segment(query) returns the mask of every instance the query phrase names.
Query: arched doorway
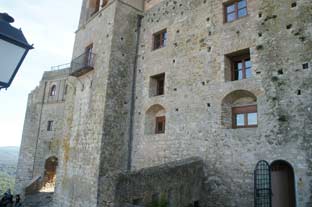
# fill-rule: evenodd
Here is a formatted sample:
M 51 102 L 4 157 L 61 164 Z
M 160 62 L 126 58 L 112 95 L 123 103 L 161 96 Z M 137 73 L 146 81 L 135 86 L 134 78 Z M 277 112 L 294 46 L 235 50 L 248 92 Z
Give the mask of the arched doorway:
M 288 162 L 281 160 L 274 161 L 270 165 L 266 160 L 262 160 L 257 163 L 254 173 L 255 201 L 255 207 L 296 207 L 295 188 L 295 184 L 294 171 L 292 167 Z
M 272 195 L 272 206 L 275 207 L 294 207 L 296 206 L 295 197 L 295 190 L 294 175 L 294 171 L 292 167 L 288 162 L 280 160 L 278 160 L 271 163 Z
M 54 191 L 56 178 L 56 172 L 58 161 L 57 157 L 52 156 L 47 159 L 45 163 L 45 169 L 43 181 L 42 186 L 42 190 L 45 191 Z

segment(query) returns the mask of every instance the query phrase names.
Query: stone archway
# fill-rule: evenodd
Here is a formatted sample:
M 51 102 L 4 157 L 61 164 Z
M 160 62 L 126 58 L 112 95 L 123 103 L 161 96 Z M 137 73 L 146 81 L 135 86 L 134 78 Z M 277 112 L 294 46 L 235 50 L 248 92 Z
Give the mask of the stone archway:
M 45 162 L 45 169 L 44 176 L 42 182 L 42 189 L 40 190 L 46 191 L 53 192 L 55 187 L 56 177 L 56 171 L 58 163 L 58 161 L 57 157 L 53 156 L 51 157 L 49 157 Z

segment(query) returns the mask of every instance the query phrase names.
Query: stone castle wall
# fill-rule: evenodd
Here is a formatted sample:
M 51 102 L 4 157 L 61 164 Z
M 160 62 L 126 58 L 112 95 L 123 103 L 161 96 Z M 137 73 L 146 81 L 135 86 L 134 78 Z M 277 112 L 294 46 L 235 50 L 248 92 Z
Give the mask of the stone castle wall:
M 88 1 L 84 0 L 73 52 L 73 59 L 84 53 L 87 46 L 93 43 L 93 52 L 96 56 L 94 70 L 79 77 L 68 76 L 67 70 L 45 73 L 40 85 L 29 95 L 15 189 L 20 191 L 37 176 L 43 176 L 45 159 L 57 155 L 58 161 L 54 206 L 111 206 L 116 197 L 116 175 L 131 170 L 137 170 L 195 156 L 203 159 L 205 177 L 199 206 L 253 206 L 254 189 L 253 172 L 258 161 L 286 160 L 294 167 L 297 207 L 306 207 L 312 204 L 311 117 L 312 90 L 310 84 L 312 80 L 312 30 L 309 0 L 292 1 L 248 0 L 248 15 L 230 23 L 224 23 L 222 0 L 154 0 L 145 2 L 145 11 L 139 11 L 144 6 L 142 1 L 111 1 L 95 15 L 89 18 Z M 230 104 L 241 102 L 256 102 L 258 110 L 258 128 L 232 129 Z M 230 57 L 240 51 L 249 51 L 252 64 L 252 78 L 237 81 L 230 81 Z M 151 91 L 151 77 L 165 72 L 165 94 L 160 96 L 152 96 Z M 153 134 L 154 128 L 149 119 L 161 108 L 159 115 L 166 115 L 166 130 L 164 134 Z M 167 29 L 167 46 L 153 51 L 153 34 Z M 46 131 L 46 124 L 49 119 L 56 120 L 55 131 Z M 46 96 L 54 83 L 57 87 L 57 96 Z M 140 26 L 138 15 L 144 15 Z M 135 105 L 133 118 L 130 109 Z M 133 137 L 130 135 L 133 120 Z M 135 92 L 131 87 L 135 82 Z
M 268 161 L 285 160 L 294 165 L 298 206 L 307 206 L 311 204 L 311 150 L 306 146 L 311 146 L 311 95 L 312 91 L 308 84 L 311 80 L 311 67 L 303 70 L 303 64 L 311 61 L 311 17 L 308 12 L 311 8 L 308 1 L 297 1 L 296 7 L 292 7 L 293 1 L 288 0 L 278 1 L 248 1 L 248 15 L 230 23 L 224 23 L 223 14 L 223 4 L 219 0 L 201 1 L 194 0 L 190 1 L 183 0 L 175 1 L 163 1 L 146 12 L 142 24 L 137 79 L 134 145 L 134 150 L 132 155 L 133 169 L 139 169 L 191 156 L 199 156 L 204 159 L 206 175 L 205 187 L 207 191 L 204 203 L 208 206 L 252 206 L 254 195 L 253 172 L 258 161 L 263 159 Z M 256 96 L 258 109 L 258 128 L 229 129 L 224 124 L 222 103 L 227 95 L 241 90 L 250 92 Z M 226 55 L 249 48 L 252 64 L 252 78 L 239 81 L 229 81 L 228 75 L 229 69 Z M 147 124 L 146 118 L 149 108 L 159 104 L 166 110 L 166 134 L 148 134 L 145 129 Z M 161 96 L 149 97 L 150 77 L 165 72 L 165 94 Z M 153 51 L 153 34 L 166 28 L 168 36 L 166 47 Z M 302 95 L 297 95 L 299 89 Z M 288 29 L 287 25 L 293 25 Z
M 45 162 L 49 157 L 58 155 L 59 145 L 63 137 L 63 119 L 65 95 L 64 95 L 68 70 L 57 71 L 45 72 L 39 86 L 29 94 L 28 103 L 25 119 L 23 134 L 17 171 L 15 191 L 19 193 L 23 192 L 24 188 L 31 184 L 31 182 L 35 177 L 44 177 L 44 166 Z M 50 90 L 54 84 L 56 87 L 56 92 L 55 96 L 50 96 Z M 52 131 L 47 130 L 48 121 L 53 121 Z

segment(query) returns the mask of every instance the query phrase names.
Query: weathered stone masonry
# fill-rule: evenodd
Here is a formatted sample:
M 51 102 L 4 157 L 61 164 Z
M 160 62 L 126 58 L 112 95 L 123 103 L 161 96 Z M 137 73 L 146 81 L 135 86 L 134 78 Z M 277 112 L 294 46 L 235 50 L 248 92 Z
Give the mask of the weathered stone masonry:
M 72 68 L 45 73 L 39 86 L 29 95 L 15 189 L 21 192 L 34 181 L 39 182 L 44 175 L 45 160 L 53 156 L 58 158 L 56 186 L 54 196 L 54 206 L 111 206 L 128 202 L 146 204 L 157 194 L 167 194 L 172 187 L 175 193 L 172 200 L 179 201 L 171 205 L 180 207 L 198 201 L 200 206 L 232 206 L 249 207 L 254 205 L 254 169 L 260 160 L 271 162 L 278 160 L 288 161 L 294 171 L 295 198 L 297 207 L 310 207 L 312 203 L 312 72 L 312 5 L 310 0 L 247 0 L 247 15 L 231 22 L 224 22 L 224 7 L 229 1 L 221 0 L 152 0 L 146 1 L 114 0 L 101 2 L 102 7 L 95 13 L 91 0 L 84 0 L 73 52 L 73 60 L 85 53 L 87 45 L 93 45 L 92 51 L 95 55 L 94 69 L 80 76 L 69 76 Z M 180 170 L 190 176 L 190 183 L 201 180 L 202 184 L 198 190 L 200 196 L 179 200 L 179 186 L 188 181 L 181 177 L 181 184 L 174 186 L 176 181 L 157 187 L 165 172 L 173 172 L 167 176 L 179 175 Z M 257 105 L 257 128 L 233 128 L 232 108 L 244 105 Z M 250 78 L 232 81 L 231 59 L 241 53 L 249 54 L 252 65 Z M 155 34 L 165 29 L 167 34 L 165 47 L 154 50 Z M 164 94 L 157 96 L 152 91 L 156 88 L 154 76 L 164 74 Z M 165 117 L 165 133 L 155 133 L 155 117 Z M 199 157 L 202 171 L 191 171 L 195 165 L 181 161 L 191 157 Z M 52 85 L 56 85 L 56 96 L 49 96 Z M 48 120 L 53 120 L 53 131 L 47 131 Z M 167 162 L 169 171 L 161 171 Z M 141 181 L 137 176 L 142 175 Z

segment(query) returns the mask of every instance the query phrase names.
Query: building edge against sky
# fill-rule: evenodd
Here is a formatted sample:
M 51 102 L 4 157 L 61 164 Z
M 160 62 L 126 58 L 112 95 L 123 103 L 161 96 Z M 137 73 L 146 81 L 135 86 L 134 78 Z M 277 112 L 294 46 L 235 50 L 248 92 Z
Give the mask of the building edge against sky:
M 288 206 L 308 207 L 312 202 L 312 166 L 311 117 L 312 89 L 310 85 L 312 78 L 311 67 L 312 51 L 311 6 L 308 0 L 291 1 L 247 0 L 234 1 L 204 0 L 166 0 L 136 1 L 116 0 L 106 1 L 84 0 L 70 68 L 55 71 L 45 72 L 39 86 L 29 95 L 16 181 L 16 191 L 30 194 L 48 186 L 55 187 L 53 206 L 111 206 L 124 203 L 145 204 L 163 195 L 172 206 L 250 206 L 272 201 L 273 207 Z M 273 192 L 273 198 L 268 192 L 264 194 L 265 199 L 259 201 L 257 192 L 261 192 L 263 185 Z M 277 198 L 276 193 L 290 199 L 286 202 Z M 174 179 L 163 182 L 167 178 L 180 177 L 180 183 Z M 284 193 L 282 183 L 291 190 Z M 154 185 L 147 186 L 148 181 Z M 289 178 L 283 180 L 286 174 Z

